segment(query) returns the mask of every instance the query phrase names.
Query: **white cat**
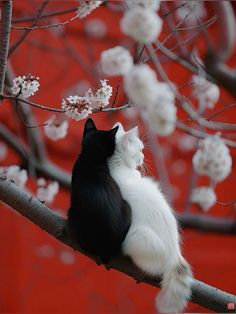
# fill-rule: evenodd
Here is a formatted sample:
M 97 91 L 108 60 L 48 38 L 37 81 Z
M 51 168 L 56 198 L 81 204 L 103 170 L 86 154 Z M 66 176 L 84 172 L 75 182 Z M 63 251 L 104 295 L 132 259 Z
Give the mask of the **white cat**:
M 125 132 L 121 123 L 117 123 L 119 129 L 116 135 L 116 149 L 114 155 L 109 159 L 108 163 L 111 175 L 118 185 L 121 191 L 123 198 L 130 204 L 132 211 L 132 219 L 131 226 L 122 245 L 122 250 L 124 254 L 130 256 L 134 263 L 143 271 L 148 274 L 155 276 L 162 276 L 161 291 L 157 297 L 156 302 L 158 310 L 162 313 L 170 313 L 182 311 L 191 295 L 191 286 L 193 279 L 191 269 L 189 265 L 181 254 L 180 247 L 180 240 L 176 218 L 162 193 L 158 187 L 158 183 L 149 177 L 143 177 L 137 167 L 143 164 L 144 156 L 142 152 L 144 146 L 138 135 L 138 127 Z

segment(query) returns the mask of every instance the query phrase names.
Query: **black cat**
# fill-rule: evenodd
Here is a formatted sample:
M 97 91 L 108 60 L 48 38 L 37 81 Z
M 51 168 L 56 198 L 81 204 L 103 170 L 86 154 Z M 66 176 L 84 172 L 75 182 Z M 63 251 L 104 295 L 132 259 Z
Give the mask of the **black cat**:
M 108 131 L 97 130 L 97 129 L 92 119 L 88 119 L 85 124 L 83 136 L 81 152 L 73 167 L 71 190 L 71 205 L 68 214 L 68 224 L 69 228 L 73 233 L 77 242 L 83 250 L 90 254 L 95 255 L 100 257 L 103 263 L 108 263 L 109 259 L 120 251 L 121 244 L 124 240 L 131 224 L 131 209 L 127 202 L 122 197 L 119 187 L 112 178 L 109 173 L 107 162 L 108 157 L 111 157 L 115 149 L 115 136 L 118 129 L 118 126 Z

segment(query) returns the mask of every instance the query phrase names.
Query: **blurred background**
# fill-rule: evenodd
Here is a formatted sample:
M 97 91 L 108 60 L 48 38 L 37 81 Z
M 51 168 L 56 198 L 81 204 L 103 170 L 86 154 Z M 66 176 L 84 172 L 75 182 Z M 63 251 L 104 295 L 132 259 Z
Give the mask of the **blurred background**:
M 145 284 L 137 284 L 134 280 L 119 272 L 98 267 L 94 262 L 57 241 L 8 207 L 0 202 L 0 245 L 1 249 L 0 266 L 0 313 L 73 313 L 155 313 L 154 299 L 158 289 Z M 117 45 L 128 47 L 134 56 L 137 46 L 132 40 L 121 33 L 119 23 L 122 13 L 121 4 L 117 1 L 106 2 L 84 19 L 77 19 L 63 26 L 31 30 L 10 57 L 8 69 L 13 77 L 30 74 L 40 77 L 40 91 L 31 99 L 35 102 L 49 107 L 60 108 L 62 98 L 76 94 L 83 95 L 90 87 L 97 88 L 99 78 L 106 78 L 102 72 L 99 62 L 101 51 Z M 188 213 L 219 218 L 236 219 L 235 204 L 226 206 L 217 204 L 205 213 L 198 207 L 189 202 L 190 186 L 204 184 L 208 179 L 195 176 L 192 169 L 192 158 L 197 146 L 197 139 L 177 129 L 171 136 L 159 138 L 150 132 L 133 109 L 121 111 L 102 113 L 94 113 L 92 117 L 99 128 L 109 129 L 116 121 L 121 121 L 127 129 L 138 124 L 141 136 L 146 144 L 145 153 L 148 168 L 147 173 L 161 179 L 162 187 L 178 213 Z M 184 255 L 192 266 L 195 277 L 204 282 L 236 295 L 236 264 L 235 235 L 230 230 L 226 233 L 204 231 L 197 228 L 185 228 L 182 230 Z M 35 128 L 33 132 L 38 132 L 43 141 L 49 160 L 70 173 L 74 162 L 79 152 L 84 121 L 77 122 L 70 120 L 67 138 L 54 142 L 45 136 L 43 127 Z M 184 57 L 196 50 L 201 57 L 207 52 L 203 31 L 190 38 L 195 32 L 193 31 L 179 32 L 180 46 L 175 35 L 166 42 L 166 48 L 174 47 L 173 52 L 179 55 L 185 53 Z M 16 136 L 18 143 L 28 143 L 29 135 L 27 128 L 10 102 L 6 101 L 0 106 L 0 122 Z M 176 63 L 160 52 L 159 56 L 172 82 L 181 89 L 181 93 L 191 98 L 191 71 Z M 60 11 L 67 12 L 46 17 L 39 21 L 37 25 L 46 25 L 62 23 L 74 16 L 78 5 L 78 1 L 49 1 L 42 14 Z M 23 21 L 27 17 L 35 17 L 43 1 L 17 0 L 13 2 L 13 26 L 31 26 L 33 21 Z M 178 22 L 182 13 L 177 14 L 176 5 L 185 1 L 162 1 L 159 14 L 164 20 L 164 27 L 160 40 L 164 39 Z M 218 201 L 229 202 L 235 199 L 236 176 L 233 163 L 233 170 L 228 178 L 216 186 Z M 16 164 L 24 166 L 22 159 L 16 151 L 0 138 L 0 167 Z M 50 208 L 59 213 L 66 216 L 70 200 L 69 189 L 62 186 Z M 225 27 L 224 16 L 219 15 L 217 21 L 208 28 L 208 35 L 214 45 L 222 48 L 220 41 Z M 236 101 L 229 91 L 221 87 L 220 100 L 213 110 L 207 109 L 206 114 L 211 114 Z M 121 77 L 111 77 L 108 82 L 113 86 L 114 96 L 120 83 L 119 91 L 116 101 L 117 106 L 125 104 L 127 100 L 123 90 Z M 51 112 L 31 107 L 30 113 L 34 125 L 41 125 L 51 116 Z M 216 14 L 214 5 L 210 2 L 203 2 L 203 11 L 199 16 L 204 20 L 208 20 Z M 218 121 L 235 123 L 236 116 L 235 107 L 222 113 Z M 34 194 L 36 188 L 35 169 L 29 168 L 30 177 L 26 188 Z M 17 42 L 24 32 L 12 29 L 11 33 L 10 46 Z M 236 61 L 235 49 L 231 48 L 231 53 L 225 61 L 231 67 L 235 67 Z M 211 312 L 190 302 L 186 312 Z M 187 119 L 181 109 L 178 113 L 179 119 Z M 235 149 L 230 150 L 234 162 L 236 156 Z M 235 11 L 236 4 L 231 0 L 231 8 Z M 170 14 L 164 15 L 172 10 Z

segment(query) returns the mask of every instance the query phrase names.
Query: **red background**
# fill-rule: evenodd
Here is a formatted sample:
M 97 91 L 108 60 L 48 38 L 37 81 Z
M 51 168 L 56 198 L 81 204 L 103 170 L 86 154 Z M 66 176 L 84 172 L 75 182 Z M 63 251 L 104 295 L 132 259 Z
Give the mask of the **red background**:
M 121 273 L 112 270 L 108 271 L 102 267 L 98 267 L 94 262 L 63 245 L 6 206 L 0 204 L 1 213 L 0 226 L 1 233 L 0 242 L 1 251 L 0 264 L 0 312 L 51 313 L 155 313 L 154 300 L 157 289 L 144 284 L 136 284 L 135 281 Z M 15 51 L 10 60 L 17 76 L 30 73 L 40 77 L 40 90 L 33 99 L 35 102 L 54 107 L 60 107 L 61 97 L 69 96 L 69 90 L 81 80 L 88 80 L 94 86 L 93 80 L 69 54 L 59 54 L 65 47 L 65 38 L 50 30 L 33 30 L 22 45 Z M 195 230 L 183 230 L 183 249 L 184 255 L 192 266 L 196 278 L 231 293 L 236 294 L 236 267 L 235 236 L 212 234 Z M 104 8 L 98 8 L 87 19 L 102 18 L 107 26 L 107 37 L 100 39 L 93 39 L 83 35 L 84 20 L 77 20 L 65 27 L 66 38 L 88 64 L 94 68 L 102 50 L 120 43 L 131 43 L 120 33 L 119 26 L 120 13 L 111 12 Z M 191 160 L 194 150 L 184 151 L 180 148 L 185 138 L 177 130 L 173 135 L 162 141 L 171 183 L 175 192 L 175 208 L 181 213 L 186 196 L 191 166 Z M 80 148 L 81 134 L 84 123 L 71 121 L 67 138 L 55 143 L 45 138 L 50 159 L 66 170 L 70 171 Z M 234 168 L 229 177 L 216 188 L 219 201 L 229 201 L 235 198 L 235 174 Z M 22 126 L 16 120 L 9 103 L 5 101 L 1 106 L 0 120 L 12 129 L 19 136 L 23 134 Z M 92 115 L 99 128 L 110 128 L 118 119 L 130 126 L 133 122 L 127 121 L 122 113 L 108 114 L 98 114 Z M 14 1 L 13 12 L 14 17 L 35 15 L 36 9 L 41 3 L 40 1 Z M 190 79 L 190 73 L 177 65 L 170 63 L 165 66 L 169 76 L 174 83 L 181 85 Z M 50 207 L 65 215 L 69 204 L 69 193 L 61 188 L 54 202 Z M 220 217 L 235 217 L 234 205 L 226 207 L 217 205 L 212 208 L 209 214 Z M 73 7 L 77 4 L 71 1 L 51 1 L 47 8 L 48 11 Z M 220 100 L 216 108 L 220 108 L 235 101 L 222 89 Z M 7 157 L 0 165 L 3 166 L 17 163 L 19 159 L 10 148 Z M 220 121 L 234 122 L 236 116 L 234 109 L 219 116 Z M 38 123 L 43 123 L 50 116 L 49 112 L 35 109 Z M 146 154 L 151 173 L 157 175 L 150 150 L 146 148 Z M 191 302 L 185 311 L 194 312 L 210 312 Z M 56 50 L 56 54 L 51 51 L 36 47 L 36 43 L 47 45 Z M 12 30 L 11 44 L 17 39 L 21 32 Z M 26 188 L 35 191 L 35 181 L 31 178 Z M 124 99 L 122 90 L 116 104 L 121 105 Z M 109 80 L 115 89 L 119 78 Z M 217 36 L 217 27 L 211 27 L 212 36 Z M 74 14 L 68 14 L 60 17 L 61 22 Z M 236 58 L 235 53 L 229 62 L 235 65 Z M 145 137 L 145 131 L 141 125 L 141 135 Z M 49 24 L 50 20 L 43 20 L 42 24 Z M 88 57 L 88 49 L 95 54 Z M 192 211 L 201 212 L 195 206 Z M 169 32 L 165 28 L 163 37 Z M 231 150 L 234 160 L 236 152 Z M 199 39 L 198 46 L 203 46 Z M 206 182 L 200 178 L 199 183 Z M 183 92 L 188 93 L 188 87 Z

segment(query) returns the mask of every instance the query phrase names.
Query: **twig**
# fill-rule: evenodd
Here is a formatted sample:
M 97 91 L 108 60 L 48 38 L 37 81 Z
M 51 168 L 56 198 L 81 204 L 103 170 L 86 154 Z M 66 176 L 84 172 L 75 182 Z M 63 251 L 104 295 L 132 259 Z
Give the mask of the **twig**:
M 31 29 L 27 29 L 23 34 L 10 48 L 8 54 L 8 59 L 12 54 L 19 46 L 24 40 L 28 35 L 30 33 Z M 37 23 L 41 16 L 43 11 L 47 5 L 49 1 L 50 0 L 45 0 L 42 4 L 36 16 L 32 25 L 32 27 L 36 26 Z
M 129 106 L 131 105 L 127 104 L 122 106 L 116 107 L 112 107 L 100 109 L 97 109 L 93 110 L 93 113 L 108 112 L 118 111 L 123 110 L 131 107 Z
M 65 219 L 52 211 L 35 198 L 21 190 L 13 183 L 0 175 L 0 199 L 36 225 L 63 243 L 86 255 L 76 244 L 74 242 L 67 227 L 67 223 Z M 236 296 L 225 292 L 197 280 L 195 280 L 192 289 L 192 294 L 191 301 L 205 307 L 217 312 L 228 312 L 227 305 L 229 302 L 236 303 Z M 146 283 L 155 287 L 159 287 L 160 283 L 160 279 L 145 275 L 135 266 L 129 258 L 120 255 L 111 260 L 107 267 L 115 269 L 133 278 L 137 281 Z M 87 256 L 96 261 L 97 261 L 95 257 L 89 256 Z
M 26 121 L 24 120 L 24 116 L 21 110 L 20 105 L 19 106 L 17 99 L 16 101 L 16 105 L 22 121 L 27 128 L 36 128 L 48 125 L 48 123 L 46 123 L 38 125 L 28 125 Z
M 78 6 L 74 7 L 69 9 L 61 10 L 50 12 L 43 14 L 42 14 L 40 19 L 44 19 L 50 17 L 59 15 L 63 15 L 69 13 L 74 12 L 78 10 Z M 12 21 L 14 23 L 18 23 L 34 21 L 35 17 L 23 17 L 21 18 L 13 18 Z
M 3 2 L 2 0 L 2 5 L 0 31 L 0 103 L 1 101 L 1 97 L 3 93 L 5 80 L 7 62 L 7 58 L 9 45 L 10 33 L 11 22 L 12 10 L 12 1 L 8 0 L 4 0 Z
M 23 27 L 11 26 L 11 29 L 16 30 L 30 30 L 41 29 L 56 28 L 64 26 L 73 21 L 76 19 L 78 19 L 78 17 L 77 15 L 73 17 L 68 20 L 67 20 L 63 22 L 50 24 L 46 25 L 38 26 L 36 25 L 27 27 Z
M 45 106 L 30 101 L 19 97 L 20 96 L 8 95 L 3 95 L 2 97 L 3 99 L 7 99 L 16 100 L 34 107 L 45 110 L 50 111 L 61 113 L 65 113 L 65 110 L 63 109 L 58 109 Z M 117 111 L 125 109 L 130 107 L 129 103 L 125 105 L 118 107 L 112 107 L 99 109 L 95 109 L 91 112 L 96 113 L 112 111 Z
M 163 17 L 165 18 L 170 14 L 176 11 L 180 8 L 186 6 L 187 2 L 183 3 L 177 6 L 172 9 L 168 10 L 168 11 L 163 13 Z
M 191 127 L 185 124 L 180 121 L 177 121 L 176 123 L 176 127 L 181 130 L 195 137 L 200 138 L 205 138 L 210 136 L 210 134 L 201 130 Z M 236 148 L 236 142 L 230 140 L 225 138 L 221 137 L 224 142 L 229 146 L 233 148 Z
M 229 206 L 235 204 L 236 202 L 236 200 L 233 200 L 229 202 L 225 202 L 217 201 L 217 204 L 225 206 Z
M 21 102 L 40 109 L 56 112 L 63 113 L 66 111 L 63 109 L 58 109 L 45 106 L 41 105 L 38 104 L 25 99 L 18 96 L 19 97 L 12 95 L 3 95 L 3 99 L 10 99 L 17 100 Z
M 174 89 L 166 73 L 159 60 L 157 55 L 155 54 L 153 50 L 152 45 L 148 45 L 146 46 L 148 50 L 154 65 L 156 68 L 162 79 L 168 83 L 171 89 L 180 103 L 180 105 L 183 109 L 193 120 L 197 122 L 200 126 L 215 130 L 236 130 L 236 124 L 217 122 L 208 121 L 199 115 L 194 109 L 190 101 L 179 93 L 177 89 Z
M 236 107 L 236 106 L 235 102 L 234 104 L 231 104 L 226 106 L 220 110 L 209 116 L 205 118 L 205 119 L 209 121 L 211 120 L 225 111 L 234 107 Z
M 116 102 L 119 92 L 121 84 L 120 79 L 117 85 L 115 96 L 113 101 L 112 106 L 113 108 L 115 106 Z

